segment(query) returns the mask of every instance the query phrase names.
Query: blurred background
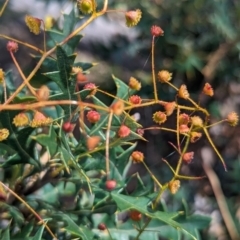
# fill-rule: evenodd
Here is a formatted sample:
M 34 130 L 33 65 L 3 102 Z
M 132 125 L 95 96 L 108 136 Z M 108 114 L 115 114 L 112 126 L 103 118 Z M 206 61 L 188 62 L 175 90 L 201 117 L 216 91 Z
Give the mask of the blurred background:
M 230 111 L 240 112 L 240 0 L 117 0 L 109 0 L 109 9 L 118 9 L 120 12 L 110 12 L 98 19 L 81 33 L 84 37 L 78 47 L 77 61 L 99 63 L 86 75 L 89 81 L 114 94 L 116 90 L 110 74 L 113 74 L 127 83 L 131 75 L 142 82 L 142 88 L 139 94 L 143 98 L 153 98 L 153 93 L 151 73 L 151 39 L 150 29 L 152 25 L 159 25 L 164 31 L 164 36 L 156 39 L 155 48 L 155 66 L 156 72 L 165 69 L 173 73 L 173 82 L 178 88 L 182 83 L 186 84 L 193 99 L 200 102 L 211 114 L 211 123 L 225 118 Z M 226 211 L 230 213 L 236 228 L 240 228 L 240 127 L 233 128 L 225 124 L 214 126 L 210 131 L 211 135 L 216 145 L 226 162 L 228 172 L 225 172 L 223 167 L 207 140 L 203 138 L 196 143 L 191 145 L 189 150 L 195 153 L 194 159 L 191 164 L 183 166 L 181 174 L 192 176 L 201 176 L 206 175 L 206 167 L 214 170 L 221 185 L 227 205 Z M 170 210 L 175 211 L 180 209 L 183 198 L 189 205 L 190 212 L 203 214 L 211 217 L 212 219 L 209 229 L 202 233 L 202 239 L 216 239 L 220 240 L 231 239 L 223 217 L 224 213 L 219 207 L 216 196 L 215 185 L 210 183 L 208 178 L 196 181 L 182 181 L 180 191 L 175 196 L 165 195 L 164 199 Z M 61 26 L 63 12 L 69 12 L 72 2 L 64 0 L 10 0 L 6 9 L 0 19 L 0 33 L 25 41 L 42 48 L 43 40 L 42 35 L 36 36 L 30 33 L 24 23 L 24 18 L 26 14 L 43 19 L 51 17 Z M 157 131 L 145 131 L 144 136 L 149 142 L 139 142 L 137 148 L 145 153 L 147 164 L 156 176 L 164 183 L 171 178 L 171 172 L 162 159 L 166 159 L 171 165 L 175 167 L 178 156 L 169 142 L 176 143 L 176 136 L 168 133 Z M 20 80 L 5 46 L 7 40 L 0 38 L 0 67 L 5 71 L 12 68 L 17 84 Z M 133 28 L 127 28 L 125 24 L 124 11 L 141 8 L 142 18 L 139 24 Z M 159 108 L 155 107 L 150 107 L 133 110 L 132 114 L 137 112 L 141 115 L 139 122 L 146 128 L 154 125 L 151 115 Z M 22 67 L 27 71 L 34 66 L 30 56 L 31 50 L 21 46 L 16 55 Z M 163 101 L 174 101 L 176 92 L 162 84 L 158 84 L 159 95 Z M 201 95 L 202 88 L 207 81 L 213 86 L 215 93 L 212 98 Z M 167 127 L 174 127 L 175 121 L 175 115 L 167 123 Z M 139 171 L 143 177 L 147 174 L 142 168 L 132 170 L 132 172 Z M 103 1 L 97 0 L 100 10 Z M 79 18 L 80 25 L 87 18 Z M 4 0 L 0 0 L 0 7 L 4 5 Z M 146 182 L 151 180 L 146 177 Z

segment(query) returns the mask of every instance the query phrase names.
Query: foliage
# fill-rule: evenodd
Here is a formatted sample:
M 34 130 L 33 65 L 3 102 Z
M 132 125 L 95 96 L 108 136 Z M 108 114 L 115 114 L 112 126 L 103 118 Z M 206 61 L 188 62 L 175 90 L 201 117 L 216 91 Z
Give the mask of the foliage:
M 71 12 L 65 15 L 62 30 L 56 24 L 46 31 L 42 19 L 30 17 L 31 22 L 25 22 L 33 33 L 39 34 L 38 27 L 43 26 L 42 33 L 38 37 L 43 37 L 44 41 L 43 49 L 25 42 L 5 36 L 8 40 L 7 49 L 22 79 L 21 86 L 16 86 L 11 71 L 4 71 L 0 77 L 2 84 L 1 88 L 0 123 L 1 128 L 0 141 L 2 161 L 0 166 L 3 174 L 0 184 L 0 210 L 1 218 L 7 220 L 1 225 L 0 239 L 30 239 L 34 240 L 41 239 L 157 239 L 164 237 L 168 239 L 201 239 L 200 231 L 208 227 L 211 218 L 189 213 L 186 201 L 182 200 L 181 206 L 175 211 L 170 211 L 162 199 L 163 193 L 177 194 L 182 180 L 202 180 L 205 176 L 187 176 L 179 174 L 182 166 L 190 163 L 195 155 L 188 148 L 204 135 L 220 160 L 225 170 L 227 168 L 209 133 L 209 128 L 225 122 L 235 127 L 238 121 L 237 113 L 232 112 L 219 122 L 210 123 L 210 113 L 190 96 L 186 85 L 182 84 L 178 87 L 171 83 L 172 74 L 165 70 L 159 71 L 156 77 L 154 58 L 156 34 L 152 36 L 152 78 L 154 98 L 142 99 L 137 94 L 142 84 L 132 76 L 127 84 L 118 77 L 111 75 L 117 90 L 115 95 L 100 89 L 92 83 L 85 82 L 84 76 L 90 72 L 95 63 L 77 62 L 75 51 L 83 36 L 79 34 L 84 28 L 97 18 L 107 13 L 108 1 L 102 1 L 103 10 L 98 9 L 95 0 L 80 0 L 77 5 L 73 3 Z M 171 177 L 165 181 L 160 181 L 152 172 L 144 161 L 144 155 L 140 152 L 134 151 L 138 140 L 146 141 L 142 132 L 150 130 L 159 130 L 173 133 L 177 143 L 170 143 L 178 155 L 176 169 L 167 160 L 162 159 L 172 172 Z M 131 114 L 132 109 L 158 105 L 162 110 L 154 112 L 152 126 L 141 126 Z M 32 56 L 36 64 L 29 74 L 18 65 L 17 50 L 24 45 L 37 53 Z M 129 174 L 129 170 L 133 164 L 142 165 L 149 174 L 152 183 L 148 185 L 138 173 Z M 157 90 L 160 84 L 169 86 L 175 95 L 170 102 L 164 102 Z M 135 26 L 141 18 L 141 10 L 127 12 L 127 26 Z M 214 93 L 211 85 L 206 83 L 201 94 L 211 97 Z M 79 8 L 91 14 L 81 26 L 77 25 L 79 17 L 83 15 Z M 169 120 L 169 115 L 174 115 L 176 120 L 174 129 L 163 125 Z M 133 192 L 128 191 L 129 182 L 136 177 L 137 185 Z M 111 98 L 111 104 L 107 103 L 100 97 L 100 93 Z M 199 61 L 193 58 L 190 65 L 198 65 Z M 99 229 L 99 223 L 105 223 L 106 229 Z M 93 111 L 101 116 L 96 120 Z

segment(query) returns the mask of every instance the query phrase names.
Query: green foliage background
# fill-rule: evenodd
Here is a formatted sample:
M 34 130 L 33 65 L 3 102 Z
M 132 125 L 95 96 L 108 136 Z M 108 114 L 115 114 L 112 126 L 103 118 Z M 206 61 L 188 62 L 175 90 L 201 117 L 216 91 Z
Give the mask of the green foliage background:
M 212 99 L 201 97 L 202 105 L 208 109 L 215 119 L 223 118 L 229 111 L 234 110 L 239 112 L 239 74 L 240 70 L 239 57 L 239 46 L 240 2 L 232 0 L 206 0 L 186 1 L 164 0 L 147 1 L 143 0 L 135 1 L 123 1 L 110 1 L 110 8 L 131 9 L 141 8 L 143 15 L 142 21 L 136 28 L 140 33 L 134 41 L 129 41 L 119 34 L 117 38 L 111 39 L 107 47 L 100 43 L 90 42 L 88 46 L 79 44 L 80 36 L 63 48 L 57 48 L 57 61 L 51 63 L 51 73 L 47 68 L 50 64 L 46 61 L 46 77 L 57 83 L 56 92 L 60 88 L 67 97 L 75 98 L 67 91 L 71 91 L 71 86 L 64 86 L 64 79 L 70 78 L 68 66 L 74 62 L 73 54 L 76 46 L 82 54 L 90 53 L 92 59 L 96 58 L 100 67 L 103 63 L 107 70 L 102 75 L 95 67 L 90 70 L 89 79 L 104 79 L 97 84 L 113 93 L 117 92 L 114 82 L 119 81 L 118 77 L 126 82 L 130 76 L 136 76 L 142 83 L 141 97 L 151 98 L 153 93 L 151 83 L 151 62 L 149 58 L 151 41 L 150 27 L 155 24 L 161 26 L 164 31 L 164 37 L 157 39 L 155 56 L 156 70 L 166 69 L 173 72 L 173 82 L 178 86 L 185 83 L 196 100 L 205 82 L 209 82 L 214 86 L 215 95 Z M 180 192 L 175 196 L 166 196 L 159 214 L 152 214 L 155 219 L 149 229 L 142 235 L 142 239 L 156 239 L 160 236 L 169 239 L 177 239 L 179 233 L 173 228 L 161 226 L 158 220 L 162 222 L 171 221 L 169 225 L 179 224 L 199 239 L 216 239 L 216 232 L 211 237 L 208 232 L 198 231 L 206 228 L 209 222 L 208 218 L 191 215 L 196 205 L 196 196 L 202 196 L 210 202 L 210 210 L 201 211 L 209 216 L 217 207 L 216 200 L 207 180 L 195 182 L 183 182 Z M 99 222 L 103 221 L 110 224 L 110 228 L 113 238 L 120 236 L 124 239 L 130 239 L 137 234 L 131 223 L 127 222 L 117 229 L 111 225 L 113 218 L 112 214 L 116 209 L 127 210 L 132 208 L 142 210 L 148 217 L 149 212 L 146 206 L 149 199 L 142 197 L 140 202 L 133 197 L 129 199 L 113 192 L 112 197 L 116 204 L 110 202 L 108 210 L 109 214 L 94 213 L 90 219 L 88 196 L 82 194 L 77 211 L 61 209 L 65 214 L 56 213 L 51 216 L 67 224 L 66 231 L 83 239 L 92 239 L 93 235 L 86 226 L 91 223 L 95 231 Z M 221 181 L 223 190 L 227 198 L 234 221 L 239 225 L 236 213 L 239 208 L 238 200 L 240 191 L 239 184 L 239 127 L 232 129 L 228 125 L 221 129 L 217 128 L 212 134 L 218 148 L 226 161 L 229 170 L 227 174 L 218 162 L 214 160 L 214 167 Z M 173 136 L 166 134 L 157 134 L 153 132 L 147 132 L 144 136 L 149 142 L 148 146 L 140 139 L 136 148 L 143 150 L 146 156 L 146 162 L 159 179 L 166 180 L 170 178 L 170 172 L 161 161 L 161 157 L 166 157 L 174 166 L 175 154 L 167 142 L 174 141 Z M 41 199 L 29 197 L 29 202 L 37 209 L 52 209 L 52 204 L 62 200 L 67 205 L 65 200 L 54 195 L 55 187 L 64 196 L 69 192 L 75 195 L 82 186 L 86 189 L 87 183 L 83 176 L 81 186 L 75 184 L 75 177 L 63 176 L 68 178 L 67 188 L 64 187 L 64 180 L 53 187 L 47 184 L 41 193 Z M 31 146 L 22 143 L 23 136 L 20 132 L 14 138 L 9 140 L 18 150 L 19 142 L 29 148 L 18 151 L 24 155 L 19 156 L 12 152 L 8 159 L 12 162 L 18 163 L 24 159 L 38 168 L 35 153 L 31 151 Z M 38 135 L 36 141 L 52 146 L 50 151 L 58 150 L 53 138 L 56 134 L 62 137 L 60 146 L 64 165 L 69 152 L 66 146 L 64 133 L 52 129 L 53 133 L 49 139 L 47 135 Z M 191 175 L 202 175 L 204 172 L 201 166 L 202 159 L 201 150 L 206 144 L 204 139 L 191 149 L 196 152 L 194 162 L 184 170 Z M 32 225 L 28 225 L 13 239 L 20 239 L 24 236 L 29 236 L 29 239 L 42 239 L 43 227 L 34 232 Z M 141 115 L 140 124 L 147 126 L 152 125 L 151 113 L 157 110 L 155 107 L 147 110 L 138 109 Z M 57 42 L 70 32 L 69 22 L 74 23 L 69 15 L 61 33 L 50 32 L 49 35 Z M 1 19 L 1 25 L 9 26 L 9 20 L 13 14 L 23 23 L 24 14 L 8 9 Z M 14 207 L 5 205 L 17 224 L 22 224 L 24 218 Z M 168 88 L 160 86 L 158 90 L 164 100 L 173 99 L 175 93 L 171 93 Z M 149 179 L 143 169 L 135 169 L 141 173 L 147 191 L 152 187 Z M 75 166 L 77 172 L 81 175 L 82 168 L 86 170 L 92 169 L 95 163 L 92 155 L 93 166 L 89 166 L 86 159 L 82 167 Z M 76 63 L 87 72 L 93 65 L 84 61 Z M 0 68 L 10 66 L 7 57 L 0 56 Z M 110 152 L 120 159 L 125 159 L 124 149 L 117 149 L 117 153 Z M 99 190 L 96 201 L 107 200 L 108 193 L 103 193 Z M 11 239 L 9 229 L 1 231 L 1 239 Z M 177 215 L 176 222 L 170 219 L 175 216 L 173 212 L 185 210 L 185 215 Z M 105 99 L 100 95 L 94 100 L 108 103 L 109 99 Z M 81 154 L 85 146 L 77 145 L 76 153 Z M 30 41 L 40 41 L 25 33 L 24 37 Z M 1 114 L 1 119 L 11 119 L 14 115 Z M 116 172 L 114 178 L 119 178 L 119 189 L 124 182 Z M 1 154 L 4 155 L 7 147 L 1 144 Z M 96 189 L 101 189 L 103 183 L 96 183 Z M 2 51 L 5 47 L 5 41 L 0 41 Z M 59 116 L 60 110 L 56 108 L 55 115 Z M 102 158 L 102 153 L 98 153 L 97 158 Z M 7 160 L 1 166 L 8 166 Z M 9 174 L 6 170 L 3 180 Z M 44 202 L 52 198 L 52 203 Z M 112 80 L 111 73 L 117 76 Z M 72 110 L 65 108 L 65 113 Z M 20 51 L 24 59 L 25 53 Z M 2 124 L 10 122 L 2 120 Z M 10 174 L 10 180 L 15 178 Z M 65 4 L 60 0 L 58 4 Z M 59 72 L 57 68 L 65 70 Z M 58 99 L 57 95 L 51 98 Z M 74 162 L 73 155 L 70 160 Z M 220 226 L 224 229 L 224 223 Z M 154 235 L 154 231 L 160 232 Z M 129 154 L 128 149 L 125 154 Z

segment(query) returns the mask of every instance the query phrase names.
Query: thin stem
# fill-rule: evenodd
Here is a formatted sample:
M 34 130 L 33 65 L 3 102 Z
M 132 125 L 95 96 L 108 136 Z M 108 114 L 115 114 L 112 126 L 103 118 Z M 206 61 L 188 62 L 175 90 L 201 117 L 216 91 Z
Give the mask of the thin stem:
M 43 29 L 44 41 L 44 52 L 46 52 L 46 31 L 45 24 L 43 20 L 41 20 L 41 21 L 43 25 Z
M 221 120 L 212 124 L 205 127 L 205 128 L 209 128 L 219 124 L 227 121 L 227 119 L 222 119 L 224 120 Z
M 109 117 L 106 133 L 106 148 L 105 152 L 106 158 L 106 170 L 107 180 L 109 177 L 110 170 L 109 163 L 109 146 L 110 134 L 110 130 L 113 116 L 113 112 L 112 109 L 109 115 Z
M 161 127 L 150 127 L 142 129 L 145 131 L 148 130 L 163 130 L 176 133 L 177 131 L 173 129 Z
M 125 99 L 122 99 L 111 94 L 98 88 L 97 87 L 97 92 L 100 92 L 104 94 L 113 98 L 113 99 L 122 100 L 120 101 L 127 103 L 125 104 L 129 104 L 129 102 L 124 100 Z
M 205 178 L 206 178 L 206 176 L 202 176 L 196 177 L 188 176 L 178 175 L 175 177 L 179 179 L 192 180 L 199 180 Z
M 220 182 L 216 174 L 213 170 L 210 164 L 205 163 L 204 162 L 203 167 L 212 187 L 214 193 L 220 210 L 227 229 L 232 240 L 235 240 L 240 239 L 240 234 L 239 236 L 238 230 L 231 215 L 226 199 L 222 190 Z
M 125 112 L 126 110 L 130 110 L 134 108 L 137 108 L 141 107 L 150 106 L 158 103 L 154 102 L 156 101 L 152 101 L 150 102 L 139 104 L 135 104 L 130 106 L 124 107 Z
M 2 38 L 10 40 L 18 43 L 25 46 L 38 52 L 42 54 L 45 54 L 43 53 L 45 52 L 40 49 L 32 45 L 21 41 L 11 37 L 7 36 L 3 34 L 0 34 L 0 38 Z
M 154 98 L 156 103 L 158 101 L 157 88 L 156 83 L 155 68 L 155 64 L 154 59 L 155 61 L 154 54 L 154 48 L 155 50 L 154 46 L 155 46 L 154 44 L 155 40 L 155 36 L 153 36 L 152 39 L 152 51 L 151 49 L 152 55 L 152 76 L 154 91 Z
M 30 91 L 32 95 L 37 97 L 36 91 L 34 89 L 30 84 L 30 83 L 26 81 L 26 78 L 21 69 L 21 68 L 18 63 L 15 57 L 15 56 L 11 50 L 10 53 L 10 54 L 15 65 L 18 70 L 18 71 L 22 78 L 24 83 L 26 84 Z
M 139 240 L 140 235 L 142 234 L 151 221 L 151 218 L 148 218 L 143 227 L 139 230 L 138 234 L 135 239 L 135 240 Z
M 43 224 L 51 236 L 55 239 L 57 239 L 55 235 L 52 232 L 48 226 L 44 221 L 32 207 L 18 195 L 12 190 L 3 183 L 0 180 L 0 184 L 8 191 L 16 198 L 26 206 L 29 211 L 33 213 L 38 220 Z
M 156 178 L 152 173 L 151 171 L 145 163 L 146 162 L 142 162 L 144 166 L 150 175 L 151 177 L 154 181 L 159 187 L 161 190 L 162 188 L 162 186 Z
M 9 1 L 10 0 L 6 0 L 2 7 L 2 8 L 0 12 L 0 17 L 1 17 Z
M 208 140 L 215 152 L 217 154 L 221 161 L 223 165 L 225 171 L 227 171 L 227 168 L 225 163 L 224 160 L 221 155 L 217 149 L 210 136 L 207 129 L 204 127 L 203 128 L 203 129 Z
M 180 109 L 177 105 L 177 144 L 178 152 L 181 153 L 180 140 L 179 124 L 179 117 L 180 113 Z
M 7 88 L 4 76 L 3 79 L 3 88 L 4 98 L 4 102 L 8 101 L 7 100 Z
M 72 100 L 54 100 L 52 101 L 43 101 L 32 103 L 23 103 L 6 105 L 5 104 L 0 104 L 0 111 L 5 110 L 29 110 L 43 107 L 47 106 L 64 105 L 79 105 L 87 107 L 90 107 L 108 112 L 109 112 L 109 108 L 105 108 L 101 106 L 95 105 L 90 103 L 80 102 Z
M 164 161 L 168 166 L 170 168 L 174 175 L 174 176 L 178 175 L 175 173 L 175 171 L 168 162 L 168 161 L 163 158 L 162 157 L 162 161 Z
M 183 155 L 187 150 L 188 147 L 190 142 L 190 133 L 189 136 L 188 135 L 185 143 L 185 145 L 182 152 L 181 151 L 181 155 L 178 161 L 178 162 L 175 173 L 175 177 L 177 176 L 180 170 L 181 164 L 182 166 Z M 190 131 L 191 133 L 192 127 L 191 125 Z

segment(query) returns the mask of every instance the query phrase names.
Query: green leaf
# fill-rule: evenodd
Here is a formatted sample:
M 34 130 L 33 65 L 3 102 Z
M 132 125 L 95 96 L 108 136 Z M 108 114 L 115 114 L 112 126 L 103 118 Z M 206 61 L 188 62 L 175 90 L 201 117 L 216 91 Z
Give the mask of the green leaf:
M 10 240 L 10 227 L 8 226 L 3 232 L 1 235 L 1 240 Z
M 152 199 L 150 199 L 146 197 L 133 197 L 120 194 L 116 193 L 117 192 L 112 192 L 111 195 L 113 199 L 116 203 L 119 209 L 119 210 L 123 211 L 130 210 L 136 210 L 140 212 L 153 219 L 157 219 L 175 228 L 192 237 L 192 239 L 196 239 L 190 232 L 185 229 L 182 225 L 175 221 L 173 219 L 180 215 L 178 214 L 180 213 L 168 213 L 159 211 L 151 212 L 149 211 L 148 206 L 151 200 Z
M 47 134 L 40 134 L 36 136 L 32 136 L 33 139 L 37 141 L 37 142 L 43 146 L 45 146 L 49 153 L 52 158 L 57 152 L 59 148 L 59 144 L 57 140 L 57 138 L 58 138 L 53 126 L 52 124 L 49 129 L 49 133 Z
M 2 111 L 1 114 L 0 120 L 2 124 L 2 128 L 3 127 L 8 129 L 10 134 L 8 138 L 4 141 L 15 150 L 17 150 L 19 158 L 17 159 L 15 158 L 8 161 L 5 161 L 1 166 L 0 164 L 1 167 L 5 167 L 9 166 L 13 164 L 22 163 L 28 163 L 33 165 L 37 168 L 40 168 L 40 163 L 36 160 L 33 157 L 33 147 L 32 145 L 28 147 L 27 144 L 28 139 L 29 141 L 29 137 L 33 131 L 33 129 L 29 127 L 17 131 L 17 129 L 12 123 L 13 119 L 18 112 L 19 111 Z
M 38 230 L 35 235 L 36 236 L 32 237 L 32 240 L 42 240 L 42 237 L 44 229 L 45 226 L 43 224 Z
M 81 240 L 88 240 L 92 239 L 94 235 L 92 231 L 91 231 L 87 228 L 83 226 L 78 226 L 68 215 L 64 214 L 56 214 L 55 216 L 60 218 L 67 223 L 67 226 L 62 229 L 64 229 L 68 232 L 75 236 L 81 237 Z
M 117 78 L 113 75 L 112 76 L 112 77 L 116 85 L 117 91 L 116 97 L 120 99 L 127 100 L 128 100 L 128 99 L 135 91 L 129 88 L 128 85 L 127 85 L 121 80 Z

